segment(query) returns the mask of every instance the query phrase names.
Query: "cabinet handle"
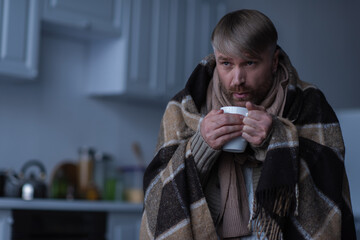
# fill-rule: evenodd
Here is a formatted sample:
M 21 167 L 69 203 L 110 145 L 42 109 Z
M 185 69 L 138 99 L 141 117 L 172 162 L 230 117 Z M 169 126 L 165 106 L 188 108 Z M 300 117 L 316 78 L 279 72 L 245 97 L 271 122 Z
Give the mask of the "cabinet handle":
M 75 27 L 79 29 L 90 29 L 92 28 L 92 24 L 91 22 L 87 20 L 83 20 L 73 21 L 62 19 L 63 20 L 58 20 L 48 19 L 47 21 L 56 25 L 60 23 L 58 22 L 61 22 L 61 25 L 72 27 Z

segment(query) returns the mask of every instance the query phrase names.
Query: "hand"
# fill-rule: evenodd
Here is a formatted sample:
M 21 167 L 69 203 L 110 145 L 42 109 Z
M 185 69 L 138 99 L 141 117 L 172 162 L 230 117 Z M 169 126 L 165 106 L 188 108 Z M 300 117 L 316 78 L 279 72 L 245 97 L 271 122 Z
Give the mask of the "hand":
M 207 114 L 201 123 L 200 130 L 201 134 L 204 139 L 208 144 L 208 145 L 214 149 L 221 149 L 224 144 L 230 140 L 236 137 L 241 136 L 243 127 L 243 120 L 244 116 L 236 114 L 232 114 L 224 113 L 223 110 L 213 110 Z
M 261 145 L 262 143 L 267 137 L 270 132 L 272 125 L 272 116 L 266 112 L 264 107 L 256 105 L 250 102 L 246 102 L 246 107 L 248 110 L 248 115 L 243 120 L 244 125 L 243 130 L 242 137 L 250 143 L 254 145 Z

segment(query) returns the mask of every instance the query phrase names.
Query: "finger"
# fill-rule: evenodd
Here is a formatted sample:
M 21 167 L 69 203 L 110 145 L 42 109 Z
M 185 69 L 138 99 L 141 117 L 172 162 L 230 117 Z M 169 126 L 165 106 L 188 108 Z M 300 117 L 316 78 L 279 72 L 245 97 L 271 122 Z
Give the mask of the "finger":
M 260 119 L 253 118 L 248 116 L 249 117 L 245 117 L 243 120 L 243 124 L 249 126 L 253 128 L 257 128 L 258 124 L 259 126 L 259 121 Z
M 248 136 L 248 141 L 254 144 L 261 144 L 264 139 L 266 139 L 269 129 L 268 125 L 263 122 L 257 121 L 250 118 L 249 118 L 244 119 L 243 135 Z
M 251 136 L 251 135 L 245 132 L 243 132 L 241 136 L 248 142 L 252 144 L 258 145 L 257 144 L 257 143 L 255 139 L 255 136 Z
M 227 126 L 241 126 L 242 128 L 243 122 L 243 117 L 238 115 L 230 114 L 218 114 L 215 112 L 211 112 L 204 118 L 201 124 L 201 128 L 202 134 L 208 136 L 213 135 L 214 130 L 220 129 L 219 132 L 224 131 L 226 130 L 220 128 Z
M 213 145 L 215 146 L 214 149 L 221 149 L 223 145 L 230 141 L 231 140 L 242 135 L 242 132 L 240 131 L 236 131 L 238 132 L 235 132 L 228 134 L 222 136 L 214 140 Z
M 221 148 L 223 144 L 230 140 L 231 139 L 238 136 L 241 136 L 242 132 L 242 127 L 237 126 L 234 126 L 230 127 L 224 127 L 220 129 L 215 130 L 209 133 L 206 134 L 208 135 L 203 138 L 205 139 L 206 137 L 206 141 L 212 148 L 217 149 Z
M 257 136 L 261 138 L 265 138 L 269 130 L 269 127 L 271 123 L 263 122 L 258 121 L 247 117 L 247 118 L 244 119 L 244 124 L 243 131 L 247 133 L 252 136 Z
M 201 122 L 201 131 L 204 137 L 204 134 L 207 139 L 210 138 L 216 138 L 229 133 L 236 131 L 241 131 L 243 126 L 243 124 L 242 119 L 237 118 L 233 116 L 215 116 L 211 117 L 211 116 Z
M 243 125 L 228 125 L 230 126 L 225 126 L 212 130 L 214 131 L 208 132 L 208 138 L 213 140 L 219 138 L 220 138 L 227 135 L 235 133 L 239 133 L 241 135 L 243 129 Z
M 222 109 L 218 109 L 220 110 L 211 110 L 206 116 L 206 117 L 209 116 L 213 116 L 221 114 L 224 112 Z
M 259 134 L 259 132 L 256 128 L 249 125 L 244 125 L 243 130 L 242 128 L 243 134 L 245 133 L 251 136 L 255 136 Z
M 247 117 L 248 118 L 254 119 L 255 120 L 260 121 L 263 117 L 264 112 L 262 111 L 256 110 L 252 110 L 248 112 Z
M 243 131 L 242 136 L 242 137 L 250 143 L 255 145 L 259 145 L 264 141 L 265 137 L 263 134 L 259 135 L 258 134 L 252 135 L 247 132 Z
M 230 125 L 243 125 L 243 122 L 244 116 L 238 114 L 234 114 L 224 113 L 223 114 L 216 116 L 215 116 L 212 118 L 211 119 L 214 124 L 217 125 L 217 128 Z

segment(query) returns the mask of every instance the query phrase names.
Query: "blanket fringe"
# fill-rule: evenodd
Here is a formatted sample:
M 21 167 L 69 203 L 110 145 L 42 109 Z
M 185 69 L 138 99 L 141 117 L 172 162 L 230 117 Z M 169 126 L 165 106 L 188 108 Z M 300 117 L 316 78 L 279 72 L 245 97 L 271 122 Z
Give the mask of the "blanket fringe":
M 277 220 L 285 216 L 289 216 L 293 209 L 294 216 L 298 214 L 298 187 L 297 183 L 295 187 L 286 186 L 279 188 L 262 191 L 256 193 L 256 198 L 254 199 L 253 210 L 253 218 L 255 231 L 259 239 L 266 236 L 268 240 L 279 240 L 283 239 L 282 234 L 281 228 Z
M 274 214 L 280 217 L 289 216 L 292 208 L 296 214 L 298 206 L 298 188 L 297 183 L 295 187 L 286 186 L 279 188 L 270 189 L 262 191 L 256 193 L 256 205 L 262 207 L 270 213 Z M 258 207 L 254 209 L 255 215 Z
M 299 203 L 299 189 L 298 184 L 296 184 L 295 189 L 296 204 L 295 207 L 294 216 L 298 216 L 299 215 L 298 211 Z
M 282 240 L 283 236 L 279 225 L 276 221 L 276 220 L 269 217 L 266 213 L 264 209 L 262 209 L 260 214 L 259 215 L 255 220 L 254 218 L 254 230 L 257 234 L 257 238 L 259 239 L 278 240 Z

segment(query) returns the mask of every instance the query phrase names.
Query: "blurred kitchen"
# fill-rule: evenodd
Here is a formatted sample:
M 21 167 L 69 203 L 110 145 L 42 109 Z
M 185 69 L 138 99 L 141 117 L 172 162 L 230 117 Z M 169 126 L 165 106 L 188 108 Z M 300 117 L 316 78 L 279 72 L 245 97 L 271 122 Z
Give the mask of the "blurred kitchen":
M 342 128 L 346 146 L 346 167 L 350 183 L 353 208 L 356 219 L 360 222 L 360 190 L 358 186 L 360 167 L 359 157 L 360 153 L 360 83 L 357 79 L 360 74 L 359 59 L 360 53 L 360 1 L 322 0 L 318 1 L 214 0 L 0 0 L 1 43 L 0 78 L 0 208 L 0 240 L 21 239 L 53 239 L 61 235 L 63 239 L 118 239 L 137 239 L 142 209 L 142 173 L 154 154 L 160 122 L 167 101 L 183 87 L 192 70 L 201 59 L 212 51 L 209 38 L 216 23 L 226 12 L 241 8 L 257 9 L 268 15 L 273 21 L 279 33 L 279 44 L 286 50 L 302 79 L 313 83 L 323 90 L 328 100 L 337 112 Z

